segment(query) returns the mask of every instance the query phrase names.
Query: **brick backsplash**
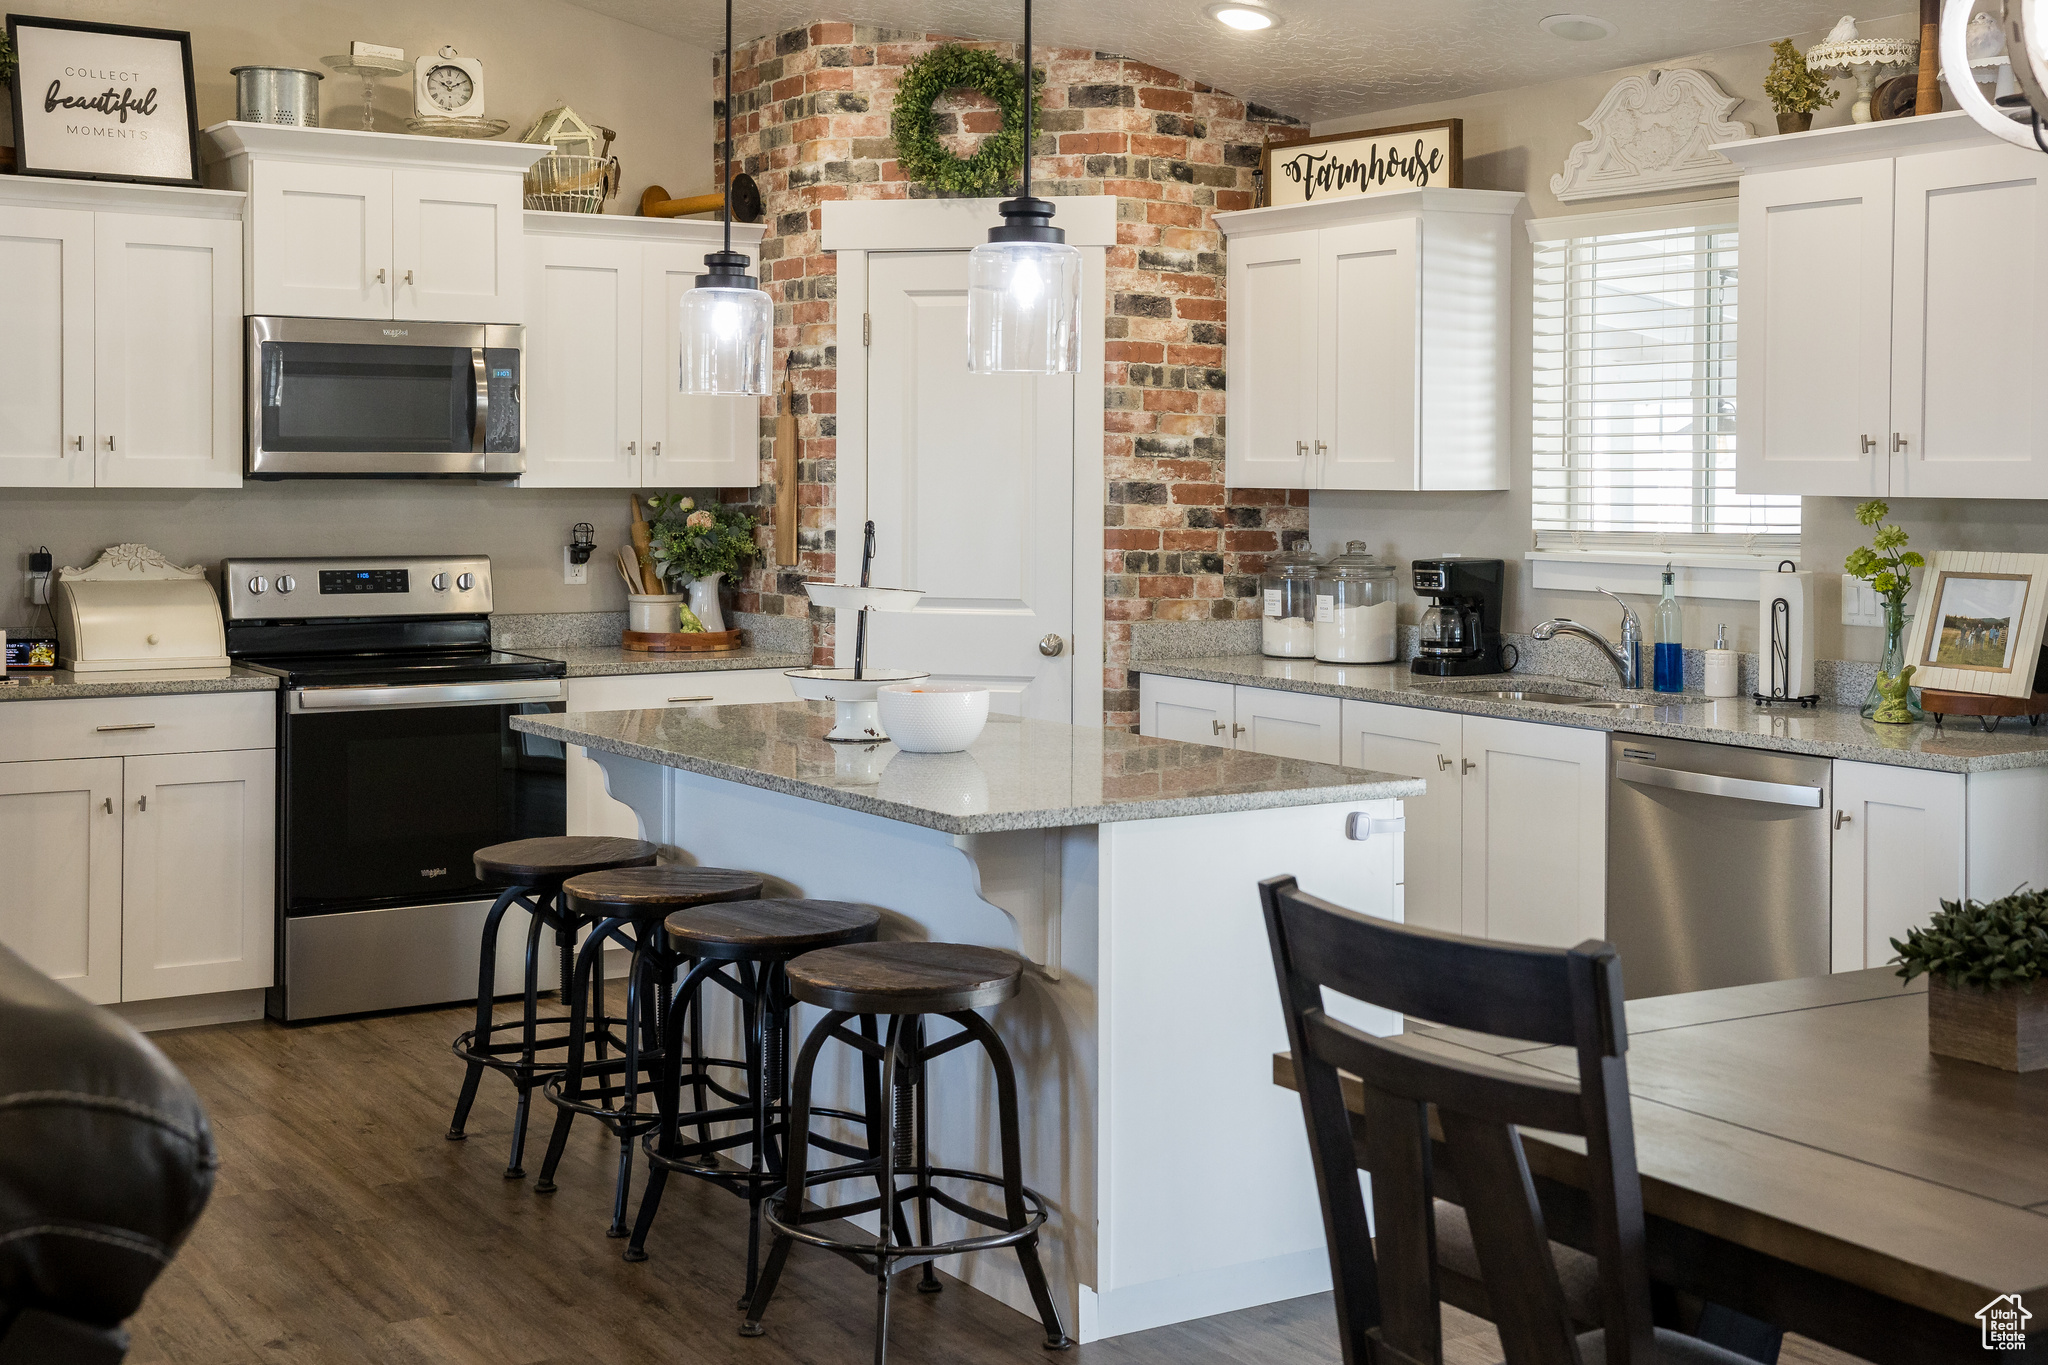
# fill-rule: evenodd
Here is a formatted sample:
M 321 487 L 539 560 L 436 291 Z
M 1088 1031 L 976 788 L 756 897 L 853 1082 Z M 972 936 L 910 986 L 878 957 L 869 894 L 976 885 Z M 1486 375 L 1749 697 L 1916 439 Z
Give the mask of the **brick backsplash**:
M 1260 149 L 1269 138 L 1303 131 L 1292 119 L 1146 64 L 1099 52 L 1041 48 L 1034 54 L 1047 79 L 1034 138 L 1034 191 L 1050 197 L 1108 194 L 1118 198 L 1118 243 L 1108 252 L 1105 385 L 1105 725 L 1136 726 L 1138 696 L 1128 675 L 1130 623 L 1143 620 L 1229 620 L 1255 616 L 1256 583 L 1267 553 L 1307 540 L 1306 493 L 1227 489 L 1223 483 L 1224 377 L 1224 244 L 1212 213 L 1251 207 Z M 740 610 L 813 617 L 815 658 L 829 664 L 834 644 L 828 612 L 811 608 L 797 585 L 806 577 L 835 577 L 836 258 L 819 247 L 822 205 L 832 200 L 931 197 L 934 191 L 906 179 L 895 158 L 889 112 L 903 68 L 948 38 L 857 23 L 822 22 L 761 38 L 734 50 L 734 159 L 762 188 L 768 232 L 761 249 L 763 286 L 775 300 L 776 365 L 792 359 L 800 438 L 799 566 L 753 570 L 736 588 Z M 961 91 L 940 102 L 941 134 L 961 153 L 998 122 L 992 101 Z M 968 43 L 1017 59 L 1015 44 Z

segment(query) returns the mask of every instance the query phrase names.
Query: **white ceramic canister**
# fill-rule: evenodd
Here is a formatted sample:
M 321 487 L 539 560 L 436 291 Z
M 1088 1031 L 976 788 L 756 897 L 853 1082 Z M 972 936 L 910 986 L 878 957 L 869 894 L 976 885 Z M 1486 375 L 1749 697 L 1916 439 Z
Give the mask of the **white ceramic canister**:
M 628 607 L 628 629 L 637 632 L 660 633 L 677 633 L 680 628 L 679 608 L 687 599 L 681 594 L 645 595 L 629 595 L 627 599 Z

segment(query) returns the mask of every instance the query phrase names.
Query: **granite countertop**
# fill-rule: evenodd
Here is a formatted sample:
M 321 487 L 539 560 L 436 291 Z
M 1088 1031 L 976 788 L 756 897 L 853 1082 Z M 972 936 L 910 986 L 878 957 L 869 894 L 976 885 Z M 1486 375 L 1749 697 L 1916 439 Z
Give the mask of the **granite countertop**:
M 1939 730 L 1930 721 L 1912 726 L 1881 726 L 1862 718 L 1856 708 L 1838 705 L 1757 707 L 1748 697 L 1712 700 L 1693 694 L 1669 694 L 1598 687 L 1565 679 L 1525 674 L 1438 680 L 1413 675 L 1406 664 L 1338 665 L 1251 655 L 1134 660 L 1131 671 L 1438 710 L 1952 772 L 1975 772 L 2048 765 L 2048 725 L 2034 730 L 2024 719 L 2003 721 L 1998 731 L 1985 733 L 1973 718 L 1953 717 Z M 1640 701 L 1642 710 L 1596 711 L 1561 705 L 1476 697 L 1473 691 L 1547 690 L 1595 699 Z
M 794 669 L 810 666 L 809 652 L 780 652 L 747 646 L 733 651 L 690 653 L 654 653 L 601 645 L 577 646 L 533 646 L 509 645 L 513 652 L 566 662 L 568 678 L 761 669 Z
M 893 744 L 847 745 L 823 740 L 833 721 L 831 704 L 800 701 L 746 706 L 715 706 L 513 717 L 514 728 L 574 744 L 951 833 L 976 834 L 1414 796 L 1426 789 L 1421 780 L 1060 723 L 994 716 L 967 752 L 934 755 L 902 753 Z
M 75 673 L 69 670 L 9 669 L 6 682 L 0 685 L 0 702 L 103 697 L 108 698 L 225 692 L 276 691 L 279 681 L 276 675 L 239 666 L 217 669 Z

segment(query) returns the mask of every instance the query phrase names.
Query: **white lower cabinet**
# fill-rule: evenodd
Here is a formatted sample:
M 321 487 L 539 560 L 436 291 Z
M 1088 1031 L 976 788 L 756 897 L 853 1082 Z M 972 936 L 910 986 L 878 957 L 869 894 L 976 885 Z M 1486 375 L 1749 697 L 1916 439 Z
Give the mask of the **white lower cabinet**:
M 111 1003 L 122 998 L 122 759 L 81 758 L 53 761 L 0 763 L 0 912 L 0 943 L 94 1003 Z
M 1233 748 L 1234 698 L 1239 689 L 1228 683 L 1144 675 L 1140 679 L 1140 735 Z
M 1425 779 L 1429 788 L 1423 796 L 1403 798 L 1406 832 L 1397 869 L 1397 890 L 1406 924 L 1455 933 L 1464 931 L 1462 891 L 1462 717 L 1455 713 L 1348 700 L 1342 702 L 1342 765 Z
M 1492 939 L 1561 947 L 1605 936 L 1607 735 L 1604 731 L 1468 716 L 1462 718 L 1463 932 Z
M 648 709 L 695 705 L 730 705 L 793 700 L 795 695 L 788 679 L 777 669 L 622 675 L 568 679 L 566 704 L 569 712 Z M 570 835 L 604 835 L 640 838 L 638 821 L 632 810 L 608 794 L 603 773 L 583 747 L 566 746 L 566 833 Z
M 1233 704 L 1235 748 L 1263 754 L 1331 764 L 1342 762 L 1341 701 L 1334 697 L 1252 688 L 1236 688 Z
M 1928 921 L 1943 899 L 1958 899 L 1966 884 L 1966 775 L 1839 760 L 1833 762 L 1832 969 L 1839 972 L 1883 966 L 1895 955 L 1889 941 Z

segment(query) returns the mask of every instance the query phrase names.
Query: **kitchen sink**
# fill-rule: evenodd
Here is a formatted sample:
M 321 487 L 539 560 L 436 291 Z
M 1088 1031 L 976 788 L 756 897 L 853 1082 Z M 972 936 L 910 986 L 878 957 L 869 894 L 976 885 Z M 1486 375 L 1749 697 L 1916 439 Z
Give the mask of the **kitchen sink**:
M 1585 705 L 1589 699 L 1585 696 L 1538 691 L 1503 690 L 1479 692 L 1459 692 L 1452 695 L 1485 699 L 1571 706 Z
M 1648 709 L 1653 703 L 1628 701 L 1588 700 L 1574 703 L 1579 709 L 1620 711 L 1627 710 Z

